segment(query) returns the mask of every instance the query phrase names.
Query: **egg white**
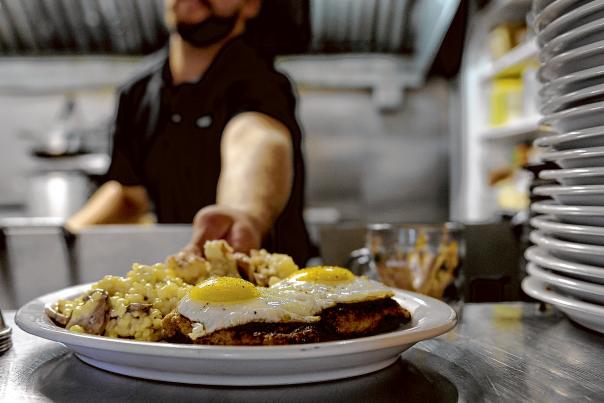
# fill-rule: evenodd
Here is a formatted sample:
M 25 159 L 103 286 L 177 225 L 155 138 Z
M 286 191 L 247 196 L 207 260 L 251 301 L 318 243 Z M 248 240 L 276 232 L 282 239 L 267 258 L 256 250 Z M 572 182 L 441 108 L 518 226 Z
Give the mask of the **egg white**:
M 291 322 L 312 323 L 320 320 L 319 314 L 323 310 L 341 303 L 352 303 L 368 301 L 390 297 L 394 295 L 392 289 L 376 281 L 361 277 L 355 277 L 352 281 L 330 282 L 302 281 L 295 279 L 285 279 L 268 288 L 257 288 L 260 294 L 256 297 L 244 300 L 228 302 L 208 302 L 198 301 L 187 295 L 178 303 L 178 312 L 193 322 L 193 332 L 189 335 L 193 340 L 218 330 L 254 322 L 271 323 L 286 323 Z
M 192 299 L 187 295 L 180 301 L 177 308 L 179 313 L 194 322 L 193 333 L 188 335 L 193 339 L 206 335 L 218 330 L 254 322 L 273 323 L 301 322 L 306 323 L 317 322 L 320 318 L 314 315 L 321 310 L 311 295 L 290 290 L 282 290 L 267 288 L 263 289 L 258 288 L 260 293 L 258 297 L 245 300 L 221 303 L 211 302 L 203 302 Z
M 355 277 L 352 281 L 334 282 L 322 282 L 301 281 L 294 279 L 286 279 L 270 287 L 282 291 L 299 292 L 310 296 L 314 299 L 320 310 L 334 306 L 339 303 L 352 303 L 368 301 L 390 297 L 394 295 L 392 289 L 379 282 L 362 277 Z

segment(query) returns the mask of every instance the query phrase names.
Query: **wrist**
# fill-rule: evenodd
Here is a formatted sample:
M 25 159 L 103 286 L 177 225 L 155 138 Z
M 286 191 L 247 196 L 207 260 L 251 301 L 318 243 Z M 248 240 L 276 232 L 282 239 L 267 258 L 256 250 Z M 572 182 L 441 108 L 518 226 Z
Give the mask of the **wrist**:
M 272 216 L 270 213 L 257 210 L 243 210 L 243 211 L 254 226 L 262 236 L 262 239 L 269 232 L 272 226 L 273 222 Z

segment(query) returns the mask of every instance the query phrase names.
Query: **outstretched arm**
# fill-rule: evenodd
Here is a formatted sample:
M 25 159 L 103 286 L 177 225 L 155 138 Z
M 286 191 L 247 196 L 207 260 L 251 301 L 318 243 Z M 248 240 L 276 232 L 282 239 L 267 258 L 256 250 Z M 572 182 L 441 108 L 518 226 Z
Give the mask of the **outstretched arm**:
M 137 223 L 149 210 L 149 202 L 145 189 L 141 186 L 124 186 L 116 181 L 109 181 L 101 186 L 92 196 L 81 210 L 80 210 L 66 221 L 66 228 L 72 232 L 76 232 L 87 226 L 98 224 Z
M 222 167 L 217 190 L 217 201 L 215 205 L 205 207 L 198 212 L 194 220 L 193 227 L 194 232 L 190 247 L 202 248 L 206 239 L 226 239 L 236 250 L 243 251 L 260 247 L 262 240 L 286 205 L 290 196 L 293 179 L 293 147 L 290 133 L 286 126 L 267 115 L 255 112 L 247 112 L 238 115 L 229 122 L 223 134 L 221 146 Z

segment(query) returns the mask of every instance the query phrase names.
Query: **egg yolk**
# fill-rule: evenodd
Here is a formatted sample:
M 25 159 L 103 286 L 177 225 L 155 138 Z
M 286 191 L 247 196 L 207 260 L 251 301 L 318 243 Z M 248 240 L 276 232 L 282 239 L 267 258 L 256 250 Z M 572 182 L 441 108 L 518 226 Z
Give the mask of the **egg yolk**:
M 239 278 L 225 277 L 215 277 L 207 280 L 192 288 L 189 293 L 190 298 L 194 301 L 215 303 L 224 302 L 234 302 L 251 299 L 257 297 L 261 294 L 253 284 L 245 280 Z
M 353 273 L 346 269 L 338 267 L 322 266 L 300 270 L 291 275 L 286 279 L 290 280 L 304 282 L 308 282 L 321 283 L 326 284 L 347 282 L 354 281 L 355 277 Z

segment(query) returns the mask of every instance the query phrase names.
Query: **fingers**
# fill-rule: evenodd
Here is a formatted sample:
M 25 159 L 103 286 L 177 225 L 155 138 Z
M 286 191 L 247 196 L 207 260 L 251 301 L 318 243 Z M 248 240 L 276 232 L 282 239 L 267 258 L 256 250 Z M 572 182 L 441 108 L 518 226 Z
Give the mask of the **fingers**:
M 195 217 L 193 224 L 193 234 L 191 242 L 182 250 L 186 252 L 200 255 L 202 255 L 205 242 L 209 240 L 224 239 L 232 246 L 235 251 L 247 253 L 252 249 L 259 249 L 262 241 L 262 235 L 254 219 L 244 212 L 223 206 L 212 205 L 201 209 Z
M 207 240 L 220 239 L 226 238 L 233 223 L 233 219 L 232 216 L 218 209 L 214 206 L 210 206 L 200 210 L 195 217 L 193 225 L 193 236 L 191 242 L 186 248 L 195 251 L 195 247 L 200 253 L 203 249 L 203 245 Z
M 252 249 L 260 249 L 261 237 L 257 230 L 252 226 L 250 222 L 244 219 L 234 221 L 226 238 L 227 242 L 232 246 L 235 251 L 247 253 Z

